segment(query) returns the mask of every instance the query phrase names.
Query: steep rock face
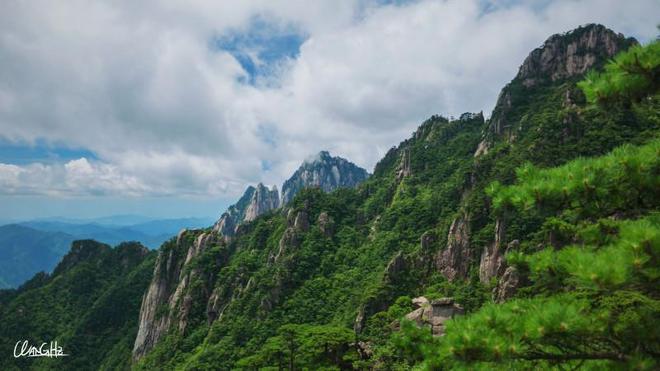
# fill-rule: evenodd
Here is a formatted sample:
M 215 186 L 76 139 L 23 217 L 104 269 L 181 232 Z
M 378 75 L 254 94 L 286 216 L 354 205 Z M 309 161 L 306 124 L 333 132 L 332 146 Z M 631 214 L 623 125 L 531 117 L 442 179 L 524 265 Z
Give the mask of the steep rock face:
M 207 323 L 210 324 L 216 320 L 221 318 L 225 308 L 227 304 L 222 302 L 220 290 L 215 289 L 209 299 L 207 306 Z
M 136 338 L 133 350 L 133 357 L 137 360 L 147 353 L 157 342 L 167 330 L 169 327 L 171 319 L 169 314 L 162 313 L 164 309 L 169 309 L 166 306 L 179 278 L 182 262 L 175 261 L 175 251 L 171 250 L 166 253 L 161 251 L 158 256 L 156 262 L 153 277 L 148 289 L 144 296 L 142 301 L 139 319 L 139 329 Z
M 355 187 L 368 177 L 367 171 L 348 161 L 340 157 L 333 157 L 326 151 L 321 151 L 314 159 L 305 161 L 297 171 L 283 184 L 282 191 L 282 206 L 286 205 L 291 202 L 297 193 L 301 190 L 307 187 L 318 187 L 326 192 L 330 192 L 336 189 L 346 187 Z
M 290 273 L 293 269 L 293 266 L 298 263 L 294 257 L 302 242 L 302 235 L 309 230 L 310 226 L 308 211 L 302 210 L 296 211 L 293 209 L 289 209 L 287 215 L 287 226 L 278 243 L 278 248 L 270 252 L 266 265 L 271 266 L 277 265 L 280 267 L 272 278 L 273 283 L 268 290 L 268 295 L 261 300 L 259 307 L 262 312 L 270 312 L 272 308 L 280 302 L 282 289 L 290 279 Z
M 405 270 L 407 266 L 406 260 L 402 252 L 400 251 L 391 259 L 386 267 L 385 272 L 383 279 L 384 282 L 389 283 L 395 282 L 398 278 Z
M 483 249 L 480 260 L 479 271 L 480 282 L 487 283 L 494 277 L 501 276 L 505 267 L 504 266 L 504 252 L 502 247 L 505 230 L 505 222 L 501 219 L 497 219 L 495 226 L 495 237 L 494 241 Z
M 507 267 L 504 273 L 499 281 L 497 286 L 493 290 L 493 298 L 494 302 L 499 303 L 503 302 L 512 297 L 515 293 L 520 284 L 521 278 L 517 268 L 512 266 Z
M 626 39 L 622 34 L 618 34 L 601 25 L 591 24 L 576 29 L 568 33 L 559 35 L 553 35 L 545 42 L 543 46 L 532 51 L 520 68 L 517 78 L 521 80 L 524 86 L 530 87 L 545 81 L 555 81 L 583 74 L 598 63 L 612 57 L 635 42 L 634 40 Z
M 320 213 L 318 218 L 317 219 L 317 224 L 319 227 L 322 233 L 327 237 L 331 237 L 334 233 L 334 222 L 333 220 L 326 211 Z
M 201 233 L 195 236 L 194 232 L 184 230 L 177 235 L 176 243 L 171 248 L 161 249 L 157 257 L 152 280 L 142 300 L 139 319 L 139 327 L 133 349 L 133 359 L 138 360 L 154 347 L 159 340 L 164 336 L 171 327 L 184 332 L 188 322 L 188 316 L 194 299 L 188 289 L 190 284 L 200 273 L 197 268 L 187 270 L 183 268 L 208 247 L 218 242 L 218 235 L 214 233 Z M 203 299 L 206 300 L 211 294 L 207 288 Z M 189 238 L 194 238 L 194 242 L 190 245 Z
M 213 230 L 220 233 L 226 238 L 234 235 L 238 227 L 241 223 L 251 221 L 260 215 L 279 207 L 279 194 L 276 187 L 269 189 L 260 182 L 257 187 L 249 186 L 237 203 L 229 207 L 228 209 L 215 224 Z
M 193 295 L 188 289 L 192 281 L 202 274 L 197 267 L 193 267 L 187 274 L 184 274 L 176 288 L 174 294 L 170 300 L 170 305 L 178 306 L 179 308 L 176 318 L 178 320 L 177 325 L 178 330 L 183 332 L 186 328 L 188 323 L 188 319 L 191 309 L 194 300 L 200 298 Z M 212 245 L 217 244 L 218 234 L 212 233 L 202 233 L 197 236 L 192 246 L 188 249 L 183 266 L 187 265 L 204 250 Z M 211 283 L 209 277 L 201 277 L 203 284 L 201 288 L 201 298 L 206 301 L 210 297 Z
M 591 24 L 576 29 L 568 33 L 554 35 L 547 39 L 542 46 L 532 51 L 522 64 L 516 77 L 506 86 L 501 91 L 490 119 L 488 133 L 476 151 L 475 156 L 487 153 L 493 136 L 512 135 L 511 130 L 516 123 L 516 115 L 512 114 L 521 99 L 525 99 L 526 91 L 582 75 L 592 68 L 600 66 L 618 53 L 637 43 L 635 39 L 625 37 L 601 25 Z
M 271 190 L 259 183 L 245 211 L 243 222 L 251 221 L 260 215 L 279 207 L 279 194 L 275 185 Z
M 405 148 L 402 152 L 400 162 L 396 173 L 398 181 L 403 178 L 408 177 L 412 175 L 410 152 L 410 148 Z
M 238 225 L 243 219 L 245 215 L 245 211 L 248 207 L 256 190 L 256 188 L 252 186 L 248 186 L 244 193 L 236 204 L 230 206 L 221 216 L 214 226 L 213 230 L 220 233 L 224 236 L 233 236 Z
M 309 229 L 309 221 L 307 212 L 303 210 L 297 212 L 293 209 L 289 209 L 287 217 L 287 227 L 279 241 L 277 253 L 272 252 L 268 260 L 269 265 L 279 262 L 281 258 L 291 250 L 299 247 L 300 243 L 300 233 L 305 232 Z
M 445 249 L 438 252 L 436 259 L 436 267 L 447 279 L 451 281 L 458 278 L 466 278 L 471 261 L 471 254 L 469 246 L 469 236 L 470 232 L 468 219 L 468 215 L 463 214 L 453 221 L 450 227 L 447 239 L 447 244 Z

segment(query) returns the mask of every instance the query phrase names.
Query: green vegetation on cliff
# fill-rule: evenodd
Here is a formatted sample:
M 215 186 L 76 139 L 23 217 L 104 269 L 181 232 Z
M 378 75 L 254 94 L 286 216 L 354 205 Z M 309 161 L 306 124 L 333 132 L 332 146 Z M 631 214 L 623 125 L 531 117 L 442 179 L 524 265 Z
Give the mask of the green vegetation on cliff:
M 518 236 L 529 242 L 507 252 L 506 260 L 511 269 L 526 278 L 527 284 L 518 289 L 517 298 L 502 304 L 488 304 L 472 315 L 448 322 L 446 336 L 438 339 L 427 338 L 413 344 L 419 330 L 408 327 L 407 340 L 427 368 L 516 369 L 561 367 L 655 369 L 660 355 L 660 332 L 656 324 L 660 317 L 660 181 L 660 140 L 656 129 L 647 139 L 648 144 L 639 146 L 626 144 L 601 157 L 577 159 L 559 167 L 543 169 L 529 163 L 516 169 L 516 183 L 506 186 L 494 181 L 488 190 L 495 212 L 502 218 L 540 221 L 526 236 Z M 616 58 L 606 66 L 602 74 L 592 74 L 580 85 L 600 103 L 606 96 L 592 90 L 607 91 L 610 107 L 592 108 L 605 114 L 632 105 L 632 112 L 656 112 L 647 118 L 657 121 L 658 81 L 642 81 L 640 76 L 657 79 L 659 42 L 643 47 L 636 47 Z M 650 58 L 656 61 L 650 70 L 628 73 L 624 65 L 632 61 L 648 67 Z

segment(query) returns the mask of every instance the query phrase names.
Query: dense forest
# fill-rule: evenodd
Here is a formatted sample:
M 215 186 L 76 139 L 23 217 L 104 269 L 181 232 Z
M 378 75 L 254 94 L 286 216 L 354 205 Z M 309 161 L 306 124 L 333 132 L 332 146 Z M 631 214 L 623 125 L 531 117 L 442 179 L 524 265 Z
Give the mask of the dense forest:
M 660 126 L 660 41 L 640 45 L 599 25 L 589 25 L 551 38 L 528 57 L 517 76 L 503 89 L 489 120 L 481 113 L 466 113 L 457 118 L 432 115 L 406 140 L 390 150 L 361 185 L 328 193 L 310 187 L 298 193 L 289 205 L 271 211 L 241 226 L 232 238 L 223 238 L 210 228 L 184 231 L 151 254 L 137 244 L 123 244 L 113 248 L 90 241 L 77 242 L 52 275 L 38 275 L 19 289 L 0 292 L 0 345 L 11 350 L 17 333 L 31 340 L 57 339 L 72 356 L 59 359 L 0 359 L 1 369 L 136 369 L 140 370 L 319 369 L 657 369 L 660 364 Z M 436 309 L 453 308 L 448 320 L 435 323 Z M 557 53 L 551 65 L 541 56 L 550 50 Z M 413 316 L 433 307 L 431 315 Z

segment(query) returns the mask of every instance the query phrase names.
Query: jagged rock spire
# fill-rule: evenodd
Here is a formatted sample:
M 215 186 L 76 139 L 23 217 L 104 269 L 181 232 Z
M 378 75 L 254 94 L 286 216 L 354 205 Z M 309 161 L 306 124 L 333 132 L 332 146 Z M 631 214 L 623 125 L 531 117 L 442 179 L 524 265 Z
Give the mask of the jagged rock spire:
M 213 230 L 220 233 L 226 237 L 230 237 L 234 235 L 238 227 L 241 223 L 254 220 L 256 217 L 279 207 L 279 193 L 275 185 L 271 190 L 260 182 L 257 187 L 249 186 L 237 203 L 229 207 L 216 223 Z
M 284 182 L 282 189 L 282 205 L 288 204 L 301 189 L 308 187 L 318 187 L 326 192 L 330 192 L 338 188 L 347 187 L 354 187 L 366 179 L 369 175 L 366 170 L 341 157 L 332 157 L 328 151 L 321 151 L 313 158 L 304 161 L 300 167 L 288 180 Z

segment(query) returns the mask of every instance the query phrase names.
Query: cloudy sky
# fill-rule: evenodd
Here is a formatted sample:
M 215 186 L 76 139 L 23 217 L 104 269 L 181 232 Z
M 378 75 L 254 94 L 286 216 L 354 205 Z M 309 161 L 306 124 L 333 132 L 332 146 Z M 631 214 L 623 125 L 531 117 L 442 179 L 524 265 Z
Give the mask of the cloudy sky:
M 387 149 L 409 136 L 419 123 L 434 113 L 456 116 L 465 111 L 490 113 L 500 88 L 513 77 L 525 56 L 553 33 L 564 32 L 584 23 L 600 23 L 643 42 L 656 38 L 660 3 L 656 0 L 510 1 L 500 0 L 412 1 L 343 0 L 231 1 L 191 0 L 96 1 L 92 0 L 38 1 L 3 0 L 0 15 L 0 219 L 52 216 L 86 217 L 130 213 L 154 216 L 217 216 L 251 183 L 279 184 L 308 156 L 325 148 L 370 170 Z

